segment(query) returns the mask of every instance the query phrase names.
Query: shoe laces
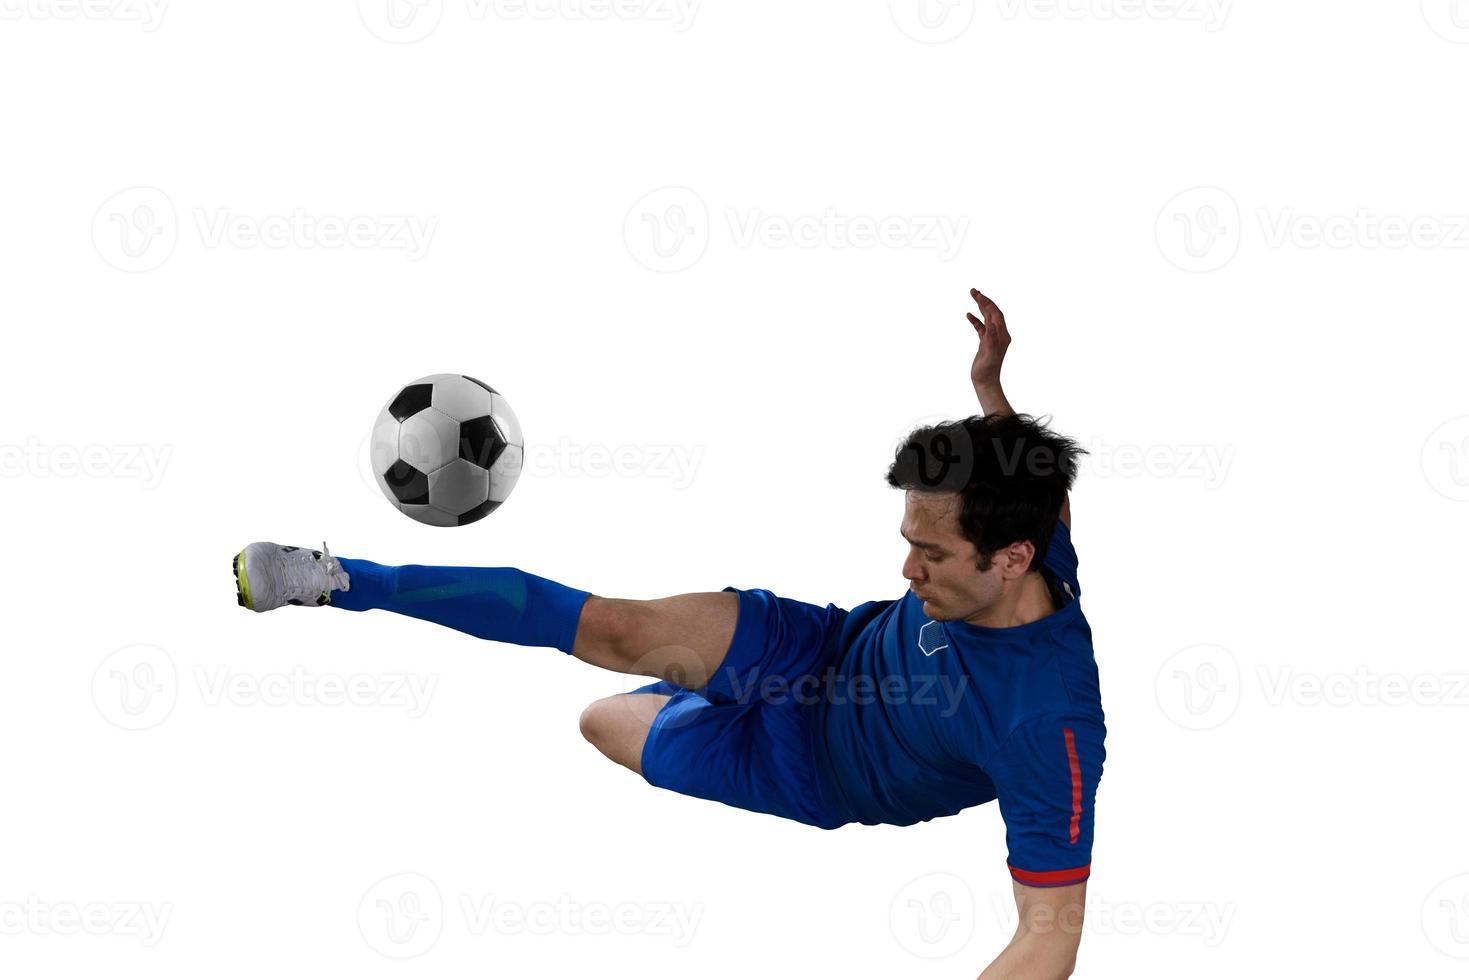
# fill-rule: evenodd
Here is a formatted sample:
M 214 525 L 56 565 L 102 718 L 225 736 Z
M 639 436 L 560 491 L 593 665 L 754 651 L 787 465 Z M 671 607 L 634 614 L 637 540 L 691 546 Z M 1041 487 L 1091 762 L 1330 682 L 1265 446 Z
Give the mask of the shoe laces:
M 330 584 L 329 595 L 331 590 L 349 591 L 350 587 L 350 579 L 347 573 L 338 560 L 330 554 L 327 544 L 323 541 L 322 557 L 320 563 L 326 574 Z
M 319 559 L 310 550 L 304 549 L 289 553 L 281 565 L 287 599 L 309 601 L 313 603 L 328 602 L 332 588 L 346 589 L 348 582 L 347 574 L 336 559 L 331 557 L 324 541 L 322 554 Z

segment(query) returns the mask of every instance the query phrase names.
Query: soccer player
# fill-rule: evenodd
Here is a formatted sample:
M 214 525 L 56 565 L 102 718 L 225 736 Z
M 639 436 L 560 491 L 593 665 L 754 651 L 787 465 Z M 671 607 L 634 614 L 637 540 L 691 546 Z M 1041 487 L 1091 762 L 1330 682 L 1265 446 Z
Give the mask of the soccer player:
M 901 571 L 912 587 L 901 599 L 861 603 L 851 610 L 799 602 L 759 589 L 686 594 L 652 600 L 608 599 L 510 567 L 388 566 L 264 542 L 248 545 L 235 559 L 238 600 L 257 612 L 292 604 L 396 612 L 492 640 L 557 649 L 604 669 L 659 678 L 644 688 L 595 701 L 581 715 L 581 732 L 599 751 L 655 786 L 826 829 L 852 823 L 909 825 L 998 800 L 1020 925 L 982 977 L 1067 977 L 1075 966 L 1093 838 L 1093 801 L 1103 768 L 1105 727 L 1089 626 L 1081 608 L 1077 557 L 1070 535 L 1069 495 L 1081 449 L 1008 404 L 999 377 L 1010 336 L 1000 308 L 973 289 L 980 315 L 966 314 L 980 337 L 970 376 L 985 415 L 918 428 L 899 446 L 885 478 L 906 493 L 901 533 L 911 546 Z

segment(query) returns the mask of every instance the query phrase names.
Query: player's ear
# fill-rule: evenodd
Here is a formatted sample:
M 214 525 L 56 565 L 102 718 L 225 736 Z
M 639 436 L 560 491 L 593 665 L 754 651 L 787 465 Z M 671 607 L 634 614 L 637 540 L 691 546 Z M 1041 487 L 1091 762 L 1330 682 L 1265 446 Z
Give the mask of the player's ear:
M 1030 570 L 1036 551 L 1034 544 L 1027 540 L 1020 540 L 1007 547 L 1003 553 L 1005 558 L 1003 575 L 1008 579 L 1017 579 L 1022 577 Z

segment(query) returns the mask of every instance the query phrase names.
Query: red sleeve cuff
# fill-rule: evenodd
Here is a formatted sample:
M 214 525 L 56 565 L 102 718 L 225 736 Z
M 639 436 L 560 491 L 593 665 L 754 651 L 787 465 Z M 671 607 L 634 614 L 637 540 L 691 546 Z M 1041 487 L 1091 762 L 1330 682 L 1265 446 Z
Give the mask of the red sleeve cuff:
M 1070 869 L 1042 872 L 1030 872 L 1008 865 L 1012 877 L 1021 884 L 1033 887 L 1059 887 L 1079 883 L 1088 879 L 1090 872 L 1090 862 L 1086 865 Z

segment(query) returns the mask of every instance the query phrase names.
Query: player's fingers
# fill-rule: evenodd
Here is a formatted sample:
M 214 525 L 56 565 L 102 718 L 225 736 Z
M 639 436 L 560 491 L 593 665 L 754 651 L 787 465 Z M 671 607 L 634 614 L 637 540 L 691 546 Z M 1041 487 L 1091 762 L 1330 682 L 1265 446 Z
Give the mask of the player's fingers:
M 1001 335 L 1007 335 L 1007 325 L 1003 312 L 994 301 L 983 296 L 981 306 L 986 322 L 997 329 Z
M 972 289 L 971 292 L 986 319 L 989 320 L 992 313 L 1002 318 L 1003 314 L 993 300 L 989 297 L 985 295 L 977 289 Z
M 970 292 L 972 297 L 982 311 L 988 300 L 977 288 L 971 288 Z

